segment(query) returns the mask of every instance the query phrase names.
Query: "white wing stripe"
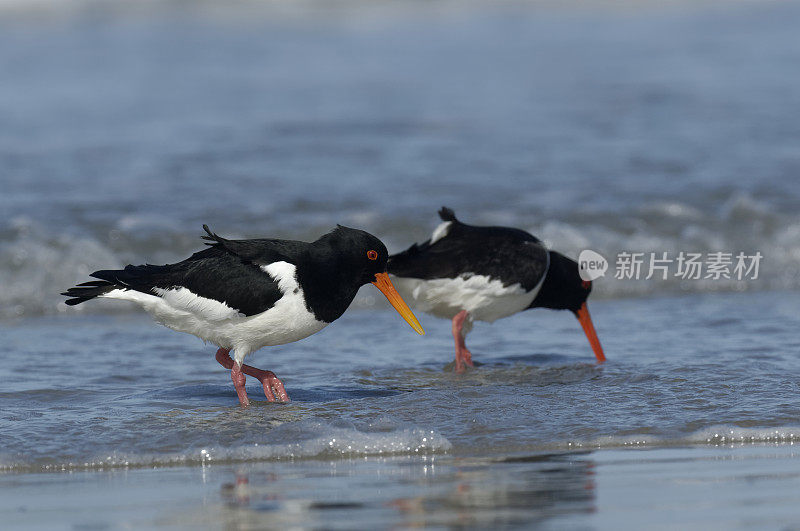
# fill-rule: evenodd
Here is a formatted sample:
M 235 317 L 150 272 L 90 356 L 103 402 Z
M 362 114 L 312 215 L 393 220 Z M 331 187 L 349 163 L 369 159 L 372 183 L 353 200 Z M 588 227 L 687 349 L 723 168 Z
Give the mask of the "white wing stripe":
M 430 241 L 430 245 L 435 243 L 446 236 L 449 232 L 450 227 L 452 223 L 451 221 L 447 221 L 442 223 L 434 229 Z
M 175 310 L 184 311 L 210 321 L 217 321 L 244 316 L 240 312 L 230 307 L 225 303 L 197 295 L 185 287 L 167 289 L 159 288 L 153 288 L 153 292 L 160 296 L 164 301 Z

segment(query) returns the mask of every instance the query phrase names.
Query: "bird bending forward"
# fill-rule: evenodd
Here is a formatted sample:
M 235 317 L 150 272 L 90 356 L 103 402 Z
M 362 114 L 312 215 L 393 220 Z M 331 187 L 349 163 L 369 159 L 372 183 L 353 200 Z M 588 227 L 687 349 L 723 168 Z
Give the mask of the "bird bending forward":
M 458 373 L 473 365 L 471 353 L 466 347 L 465 338 L 475 320 L 491 322 L 527 309 L 540 307 L 558 310 L 570 310 L 576 315 L 586 334 L 598 361 L 606 361 L 585 301 L 592 290 L 592 282 L 581 280 L 577 263 L 558 252 L 547 250 L 540 240 L 523 230 L 507 227 L 488 227 L 467 225 L 459 221 L 451 209 L 444 207 L 438 212 L 443 222 L 433 231 L 432 238 L 389 257 L 388 269 L 398 290 L 415 308 L 438 317 L 452 319 L 452 331 L 455 343 L 455 368 Z
M 218 346 L 216 360 L 229 370 L 241 405 L 245 407 L 250 404 L 245 390 L 245 374 L 258 378 L 269 401 L 289 399 L 282 382 L 273 373 L 243 364 L 244 357 L 262 347 L 284 344 L 300 340 L 319 331 L 342 315 L 354 298 L 361 285 L 371 283 L 381 290 L 393 306 L 418 333 L 425 334 L 419 322 L 394 288 L 386 272 L 388 253 L 383 243 L 376 237 L 364 231 L 340 226 L 313 242 L 272 239 L 229 240 L 216 235 L 204 224 L 207 248 L 178 263 L 163 265 L 129 265 L 121 270 L 101 270 L 90 274 L 95 280 L 83 283 L 64 292 L 67 305 L 76 305 L 97 297 L 132 301 L 138 304 L 158 322 L 174 330 L 189 333 Z

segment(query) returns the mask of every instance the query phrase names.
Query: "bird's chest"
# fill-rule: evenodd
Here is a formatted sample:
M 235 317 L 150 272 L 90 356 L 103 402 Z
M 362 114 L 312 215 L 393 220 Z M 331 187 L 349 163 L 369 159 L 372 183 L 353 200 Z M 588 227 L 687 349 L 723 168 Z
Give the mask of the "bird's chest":
M 490 322 L 512 315 L 529 307 L 538 292 L 538 287 L 530 291 L 526 291 L 518 284 L 506 286 L 499 280 L 482 275 L 461 275 L 455 278 L 420 279 L 396 277 L 394 284 L 403 297 L 415 308 L 439 317 L 451 318 L 461 311 L 466 309 L 472 315 L 473 319 Z
M 276 302 L 274 306 L 266 311 L 248 318 L 238 324 L 237 328 L 243 339 L 250 343 L 252 350 L 265 346 L 284 344 L 300 340 L 321 330 L 330 323 L 318 319 L 307 307 L 301 292 L 289 292 Z
M 231 338 L 235 348 L 240 351 L 252 351 L 262 347 L 290 343 L 307 337 L 321 330 L 330 322 L 319 315 L 309 303 L 305 288 L 297 279 L 295 265 L 284 262 L 276 262 L 261 268 L 278 282 L 282 295 L 271 307 L 260 313 L 236 322 L 231 332 L 235 337 Z

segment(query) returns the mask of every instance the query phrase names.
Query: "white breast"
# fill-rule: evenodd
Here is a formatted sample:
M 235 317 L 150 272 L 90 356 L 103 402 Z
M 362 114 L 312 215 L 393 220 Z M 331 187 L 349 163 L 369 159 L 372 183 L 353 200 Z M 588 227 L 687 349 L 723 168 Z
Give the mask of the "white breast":
M 262 267 L 263 271 L 277 281 L 283 296 L 267 311 L 248 317 L 218 301 L 198 296 L 185 288 L 153 290 L 159 295 L 151 295 L 131 290 L 116 289 L 101 297 L 133 301 L 139 304 L 160 323 L 175 330 L 192 334 L 221 347 L 234 349 L 236 361 L 242 361 L 246 355 L 264 346 L 285 344 L 302 339 L 323 329 L 328 323 L 316 319 L 306 306 L 302 289 L 297 282 L 295 266 L 287 262 L 276 262 Z
M 526 292 L 519 283 L 504 287 L 501 281 L 481 275 L 462 275 L 453 279 L 444 278 L 427 280 L 412 278 L 394 277 L 393 282 L 398 291 L 412 307 L 436 316 L 450 319 L 463 310 L 470 312 L 472 319 L 489 322 L 512 315 L 527 308 L 532 302 L 541 288 L 542 280 L 533 290 Z

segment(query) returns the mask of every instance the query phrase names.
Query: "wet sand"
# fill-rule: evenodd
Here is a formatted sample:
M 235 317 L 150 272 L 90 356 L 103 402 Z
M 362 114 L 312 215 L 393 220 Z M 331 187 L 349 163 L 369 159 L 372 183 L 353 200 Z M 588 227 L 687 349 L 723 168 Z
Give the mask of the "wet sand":
M 607 449 L 553 454 L 522 455 L 493 458 L 444 455 L 377 457 L 337 460 L 258 463 L 17 474 L 0 475 L 0 519 L 8 529 L 68 529 L 193 528 L 214 529 L 321 528 L 325 529 L 435 527 L 529 527 L 533 524 L 545 529 L 613 529 L 636 528 L 661 529 L 794 529 L 800 526 L 800 456 L 794 444 L 710 445 L 692 447 Z

